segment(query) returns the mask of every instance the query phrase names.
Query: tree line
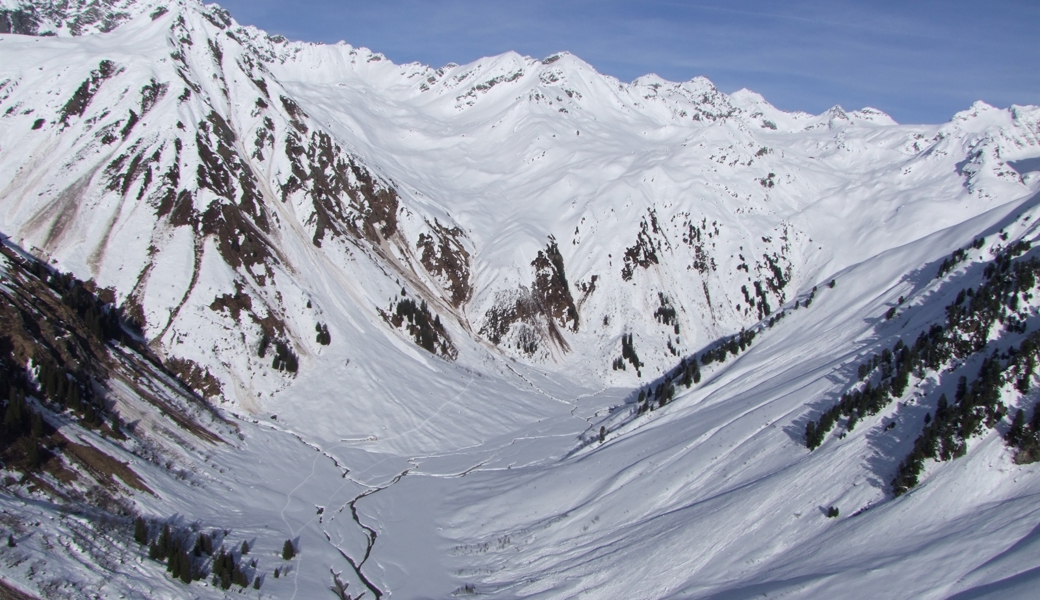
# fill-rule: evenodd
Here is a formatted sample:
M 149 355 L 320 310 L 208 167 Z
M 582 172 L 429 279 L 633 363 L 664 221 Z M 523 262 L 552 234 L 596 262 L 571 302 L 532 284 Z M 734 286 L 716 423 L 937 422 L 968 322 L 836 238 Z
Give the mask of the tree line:
M 805 438 L 807 447 L 811 450 L 819 446 L 842 417 L 847 431 L 852 431 L 859 419 L 875 414 L 904 395 L 912 376 L 922 379 L 930 372 L 939 372 L 977 356 L 983 357 L 979 371 L 970 383 L 965 375 L 959 378 L 952 403 L 944 392 L 939 396 L 934 414 L 928 413 L 911 452 L 901 461 L 891 484 L 893 492 L 897 497 L 917 485 L 926 458 L 947 461 L 963 455 L 970 437 L 996 425 L 1008 413 L 1000 391 L 1010 383 L 1023 395 L 1029 390 L 1040 353 L 1040 332 L 1035 332 L 1002 352 L 996 347 L 1007 335 L 1026 333 L 1026 322 L 1019 312 L 1021 301 L 1030 299 L 1040 273 L 1040 258 L 1017 258 L 1032 248 L 1029 242 L 1020 241 L 1008 245 L 985 266 L 980 285 L 960 290 L 953 301 L 945 307 L 945 321 L 921 332 L 911 346 L 900 340 L 858 366 L 855 387 L 842 395 L 837 403 L 806 425 Z M 1040 458 L 1040 417 L 1034 416 L 1027 426 L 1023 411 L 1018 410 L 1007 437 L 1007 444 L 1017 449 L 1016 461 L 1031 462 Z M 981 248 L 985 238 L 977 238 L 970 246 L 956 251 L 940 265 L 939 275 L 944 275 L 965 258 L 968 250 Z M 995 341 L 990 338 L 995 327 L 1003 328 L 1000 337 Z

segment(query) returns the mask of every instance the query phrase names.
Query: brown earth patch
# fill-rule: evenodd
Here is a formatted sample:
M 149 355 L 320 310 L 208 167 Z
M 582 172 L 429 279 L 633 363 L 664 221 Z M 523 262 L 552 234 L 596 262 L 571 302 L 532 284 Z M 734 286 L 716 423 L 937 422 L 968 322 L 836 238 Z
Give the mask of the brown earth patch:
M 92 446 L 77 444 L 70 441 L 65 443 L 64 448 L 67 456 L 72 458 L 88 472 L 98 482 L 113 491 L 117 491 L 113 477 L 117 477 L 126 485 L 134 489 L 154 495 L 155 494 L 126 463 L 121 462 Z

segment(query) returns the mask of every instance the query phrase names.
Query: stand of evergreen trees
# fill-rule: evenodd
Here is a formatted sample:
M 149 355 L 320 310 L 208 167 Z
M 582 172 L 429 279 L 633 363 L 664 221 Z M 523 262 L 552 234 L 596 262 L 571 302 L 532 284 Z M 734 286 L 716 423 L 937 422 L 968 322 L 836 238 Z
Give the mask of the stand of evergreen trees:
M 21 468 L 29 472 L 37 470 L 49 455 L 42 445 L 44 434 L 52 430 L 46 427 L 41 414 L 32 408 L 26 400 L 22 388 L 8 386 L 8 401 L 4 411 L 3 426 L 0 430 L 0 449 L 10 457 L 10 450 L 20 451 L 22 455 Z M 17 463 L 11 466 L 20 466 Z
M 993 327 L 1002 326 L 1005 333 L 1026 333 L 1025 318 L 1018 313 L 1021 301 L 1030 299 L 1040 273 L 1040 258 L 1015 259 L 1032 248 L 1028 242 L 1016 242 L 1005 248 L 984 269 L 982 283 L 976 288 L 962 289 L 947 307 L 945 323 L 933 325 L 909 347 L 900 341 L 860 365 L 857 372 L 859 385 L 842 395 L 838 403 L 807 424 L 805 433 L 806 445 L 811 450 L 819 446 L 841 418 L 846 417 L 846 429 L 852 431 L 859 419 L 877 413 L 905 393 L 912 375 L 922 379 L 928 371 L 939 372 L 952 361 L 958 363 L 985 352 L 1000 343 L 991 341 Z M 968 438 L 996 425 L 1006 414 L 1006 408 L 1001 400 L 1001 389 L 1011 382 L 1022 394 L 1028 390 L 1040 355 L 1040 332 L 1034 332 L 1017 347 L 1012 345 L 1004 352 L 995 349 L 983 359 L 977 376 L 969 383 L 966 377 L 960 377 L 952 404 L 944 394 L 940 397 L 934 417 L 929 414 L 911 452 L 901 463 L 891 484 L 895 495 L 901 495 L 917 484 L 926 458 L 947 461 L 965 454 Z M 1006 442 L 1019 450 L 1015 460 L 1028 462 L 1040 458 L 1040 419 L 1035 414 L 1028 427 L 1020 410 L 1013 422 Z M 982 248 L 985 239 L 979 238 L 944 261 L 939 274 L 944 275 L 966 258 L 968 250 Z
M 1010 383 L 1022 394 L 1028 392 L 1040 353 L 1040 332 L 1034 332 L 1016 348 L 1012 346 L 1003 354 L 996 352 L 984 359 L 975 379 L 969 384 L 964 376 L 959 379 L 952 405 L 944 394 L 940 397 L 934 418 L 926 416 L 924 429 L 915 442 L 912 452 L 902 461 L 892 484 L 894 493 L 898 496 L 917 485 L 925 458 L 946 461 L 965 455 L 968 437 L 983 432 L 983 427 L 992 428 L 1006 415 L 1007 409 L 1001 399 L 1001 389 Z M 1040 460 L 1040 410 L 1034 409 L 1033 417 L 1027 427 L 1023 410 L 1017 410 L 1005 439 L 1008 446 L 1016 449 L 1015 461 L 1021 465 Z
M 757 334 L 754 330 L 743 330 L 737 334 L 723 341 L 717 342 L 714 348 L 705 351 L 698 360 L 696 355 L 683 358 L 678 365 L 667 372 L 654 384 L 640 390 L 636 403 L 636 416 L 666 405 L 674 398 L 677 384 L 688 388 L 700 383 L 702 376 L 700 369 L 700 363 L 705 365 L 715 362 L 722 362 L 731 354 L 735 355 L 749 348 Z M 624 358 L 639 361 L 633 348 L 631 334 L 624 334 L 622 340 Z M 622 359 L 615 359 L 615 368 L 623 368 Z
M 936 277 L 941 278 L 953 270 L 959 263 L 964 261 L 968 256 L 969 249 L 981 249 L 985 243 L 985 237 L 975 238 L 970 245 L 954 251 L 951 256 L 944 260 L 939 269 Z
M 680 333 L 680 327 L 677 318 L 677 313 L 675 309 L 670 303 L 669 299 L 661 292 L 658 292 L 660 305 L 655 311 L 654 316 L 657 321 L 665 325 L 672 325 L 675 336 Z
M 156 528 L 141 516 L 134 521 L 134 540 L 141 545 L 148 545 L 148 555 L 150 559 L 166 563 L 166 568 L 172 577 L 186 584 L 204 579 L 211 574 L 213 585 L 225 590 L 235 585 L 245 588 L 252 583 L 258 590 L 260 577 L 256 570 L 256 560 L 245 566 L 242 559 L 249 551 L 248 541 L 243 541 L 239 554 L 226 550 L 222 544 L 215 554 L 214 539 L 220 532 L 213 534 L 203 532 L 196 534 L 189 529 L 173 527 L 168 523 L 162 525 L 157 536 L 152 540 L 152 532 Z
M 165 561 L 167 570 L 174 579 L 178 579 L 185 584 L 204 579 L 206 574 L 203 564 L 190 549 L 194 546 L 189 541 L 191 533 L 173 528 L 168 524 L 164 524 L 158 537 L 149 544 L 149 558 L 161 562 Z M 137 528 L 135 524 L 135 539 L 137 539 Z
M 425 300 L 421 300 L 417 305 L 411 298 L 404 297 L 392 306 L 389 313 L 380 311 L 384 319 L 390 323 L 396 328 L 405 330 L 412 337 L 416 344 L 433 354 L 439 354 L 447 358 L 454 359 L 457 355 L 457 351 L 441 322 L 439 316 L 431 313 Z
M 673 399 L 676 392 L 676 383 L 688 388 L 700 383 L 702 376 L 699 365 L 708 365 L 714 362 L 724 362 L 730 355 L 735 356 L 749 348 L 757 335 L 757 329 L 742 330 L 738 334 L 717 341 L 699 356 L 695 355 L 682 358 L 678 365 L 667 372 L 654 384 L 640 390 L 636 402 L 635 417 L 666 405 Z M 632 334 L 622 334 L 622 357 L 613 359 L 612 366 L 613 370 L 624 370 L 626 359 L 638 369 L 644 364 L 639 361 L 634 348 Z M 659 321 L 666 323 L 675 320 L 674 311 L 668 311 L 667 297 L 660 295 L 661 306 L 655 314 Z M 768 326 L 771 327 L 787 313 L 782 311 L 770 319 Z M 809 307 L 818 290 L 815 286 L 803 305 Z M 833 279 L 828 285 L 833 288 L 835 284 Z M 813 439 L 817 436 L 813 424 Z
M 1032 417 L 1026 426 L 1024 410 L 1017 410 L 1012 420 L 1011 426 L 1005 437 L 1006 442 L 1008 446 L 1016 449 L 1015 462 L 1019 464 L 1027 464 L 1040 461 L 1040 407 L 1035 407 Z
M 258 348 L 258 356 L 264 359 L 272 343 L 274 344 L 274 355 L 271 367 L 280 371 L 287 371 L 291 373 L 297 373 L 299 366 L 298 357 L 287 342 L 280 340 L 272 340 L 266 333 L 262 338 Z
M 291 373 L 297 373 L 299 364 L 298 357 L 284 341 L 279 340 L 275 342 L 275 355 L 271 365 L 274 369 L 287 371 Z
M 713 362 L 724 362 L 731 353 L 734 357 L 744 351 L 751 345 L 757 334 L 754 330 L 742 330 L 739 333 L 718 344 L 713 348 L 706 351 L 700 356 L 700 361 L 703 365 L 707 365 Z
M 120 438 L 118 415 L 106 409 L 103 400 L 95 393 L 94 376 L 102 370 L 97 348 L 115 340 L 135 348 L 141 345 L 139 327 L 125 318 L 123 312 L 115 306 L 113 294 L 17 252 L 5 244 L 0 244 L 0 253 L 10 266 L 9 276 L 13 287 L 2 291 L 4 305 L 1 317 L 21 321 L 22 332 L 0 337 L 0 408 L 3 415 L 3 425 L 0 429 L 0 456 L 7 466 L 29 473 L 37 470 L 49 458 L 48 439 L 54 431 L 42 416 L 46 410 L 71 412 L 85 427 L 100 428 L 107 416 L 112 424 L 111 433 Z M 15 353 L 16 346 L 24 348 L 28 343 L 33 348 L 31 356 Z M 63 342 L 51 339 L 55 327 Z
M 214 583 L 225 590 L 229 589 L 232 585 L 237 585 L 244 588 L 250 584 L 250 578 L 241 566 L 237 557 L 232 553 L 227 553 L 222 546 L 220 552 L 214 557 L 212 570 Z
M 320 344 L 326 346 L 331 343 L 331 337 L 326 324 L 321 323 L 317 323 L 315 327 L 316 334 L 316 341 Z
M 987 266 L 984 272 L 984 281 L 977 291 L 971 288 L 959 292 L 954 302 L 946 307 L 946 325 L 935 324 L 926 332 L 922 332 L 912 346 L 906 346 L 901 339 L 892 349 L 886 349 L 858 367 L 859 381 L 870 379 L 862 389 L 856 389 L 842 395 L 840 402 L 806 426 L 806 444 L 811 449 L 817 447 L 842 416 L 847 417 L 850 431 L 858 419 L 878 412 L 905 392 L 911 374 L 916 372 L 923 377 L 925 370 L 937 371 L 951 359 L 965 359 L 986 348 L 992 328 L 1000 322 L 1011 332 L 1024 332 L 1024 322 L 1016 316 L 1020 295 L 1032 289 L 1040 272 L 1040 259 L 1011 260 L 1031 248 L 1028 242 L 1018 242 L 1008 247 Z
M 619 368 L 624 370 L 624 361 L 628 361 L 638 372 L 643 365 L 638 356 L 634 347 L 633 337 L 630 333 L 622 335 L 622 345 L 621 358 L 616 362 Z

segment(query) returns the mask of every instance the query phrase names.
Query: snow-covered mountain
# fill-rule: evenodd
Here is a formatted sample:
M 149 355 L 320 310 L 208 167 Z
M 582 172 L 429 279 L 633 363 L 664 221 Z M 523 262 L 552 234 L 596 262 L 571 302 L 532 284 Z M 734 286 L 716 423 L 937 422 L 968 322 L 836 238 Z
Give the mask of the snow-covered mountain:
M 126 460 L 149 490 L 122 488 L 124 527 L 137 512 L 148 518 L 152 534 L 174 514 L 174 526 L 231 529 L 271 554 L 250 570 L 276 598 L 325 596 L 334 572 L 355 593 L 429 598 L 475 593 L 512 597 L 743 597 L 758 594 L 969 597 L 1027 589 L 1036 576 L 1033 498 L 1040 488 L 1025 442 L 1004 444 L 1016 407 L 1033 414 L 1032 373 L 1015 361 L 1040 318 L 1027 276 L 1012 282 L 1016 300 L 986 324 L 981 346 L 957 343 L 969 326 L 950 317 L 958 292 L 1028 268 L 1037 210 L 1040 107 L 974 105 L 942 125 L 900 125 L 876 109 L 787 114 L 746 89 L 726 96 L 703 77 L 677 84 L 649 75 L 624 84 L 567 53 L 539 59 L 507 54 L 459 66 L 397 65 L 369 49 L 293 42 L 236 24 L 226 10 L 189 0 L 1 0 L 0 22 L 0 231 L 18 248 L 81 280 L 130 333 L 100 342 L 163 366 L 138 374 L 178 406 L 212 406 L 213 428 L 237 427 L 218 441 L 153 416 L 157 399 L 138 389 L 107 384 L 98 411 L 153 415 L 125 441 L 105 438 L 38 397 L 49 426 Z M 33 557 L 76 526 L 65 523 L 6 551 L 4 576 L 41 595 L 65 593 L 46 582 L 59 577 L 108 595 L 178 594 L 221 595 L 220 585 L 173 583 L 150 561 L 132 574 L 126 562 L 144 551 L 112 534 L 124 564 L 82 556 L 79 540 L 43 567 Z M 973 380 L 992 351 L 1004 352 L 1000 406 L 988 404 L 985 426 L 964 429 L 964 457 L 924 463 L 920 488 L 896 498 L 925 414 L 944 424 L 938 396 L 954 397 L 958 376 Z M 809 454 L 806 434 L 844 394 L 867 393 L 888 384 L 885 405 L 840 408 L 818 447 Z M 9 487 L 4 505 L 17 519 L 47 519 L 55 509 L 26 503 L 46 491 L 24 482 Z M 900 352 L 937 324 L 947 327 L 934 360 L 901 368 Z M 288 536 L 301 551 L 289 584 L 266 567 Z M 38 358 L 15 347 L 36 393 L 48 397 Z M 859 377 L 858 366 L 885 348 L 892 354 Z M 837 522 L 817 508 L 840 506 Z

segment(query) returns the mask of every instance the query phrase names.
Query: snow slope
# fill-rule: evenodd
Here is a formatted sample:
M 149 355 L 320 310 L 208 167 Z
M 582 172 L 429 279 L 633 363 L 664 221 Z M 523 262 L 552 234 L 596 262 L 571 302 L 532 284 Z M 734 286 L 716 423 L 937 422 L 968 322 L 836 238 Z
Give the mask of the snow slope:
M 903 400 L 809 454 L 804 444 L 805 425 L 846 391 L 860 359 L 943 320 L 943 307 L 978 274 L 967 265 L 945 280 L 932 278 L 943 258 L 981 235 L 989 241 L 970 262 L 990 261 L 1008 240 L 1033 240 L 1039 179 L 1014 167 L 1040 155 L 1040 108 L 975 105 L 939 126 L 899 125 L 877 110 L 784 113 L 750 90 L 724 95 L 703 77 L 677 84 L 651 75 L 623 84 L 568 53 L 539 59 L 507 54 L 459 66 L 396 65 L 365 48 L 294 43 L 235 23 L 225 11 L 190 0 L 101 3 L 107 12 L 4 0 L 3 11 L 33 13 L 37 28 L 0 37 L 0 230 L 30 252 L 105 288 L 143 328 L 150 346 L 181 379 L 228 414 L 238 428 L 237 442 L 181 452 L 173 440 L 162 450 L 195 473 L 185 479 L 127 457 L 156 496 L 127 491 L 137 511 L 259 539 L 265 595 L 305 598 L 323 596 L 337 571 L 353 593 L 418 598 L 480 593 L 502 597 L 845 597 L 1026 595 L 1035 577 L 1036 465 L 1015 465 L 996 428 L 970 441 L 967 456 L 930 466 L 919 489 L 893 500 L 890 481 L 950 376 L 921 380 Z M 73 550 L 48 563 L 48 578 L 88 581 L 100 594 L 223 594 L 206 583 L 182 588 L 148 560 L 90 571 L 97 558 Z M 759 332 L 750 349 L 727 363 L 705 365 L 703 381 L 652 413 L 634 414 L 637 391 L 717 340 L 749 328 Z M 42 558 L 47 535 L 76 540 L 77 525 L 18 488 L 3 503 L 23 521 L 55 522 L 17 547 Z M 299 536 L 301 552 L 288 580 L 271 576 L 281 541 Z M 44 577 L 29 578 L 28 560 L 4 560 L 6 577 L 45 596 Z M 435 344 L 423 349 L 418 315 L 402 312 L 411 300 L 427 307 Z M 112 541 L 130 563 L 143 554 L 123 533 Z M 900 296 L 911 306 L 897 322 L 883 319 Z M 1008 392 L 1005 403 L 1030 409 L 1036 398 Z M 622 359 L 622 338 L 629 334 L 638 359 Z M 275 353 L 299 361 L 296 369 L 272 366 Z M 157 439 L 177 439 L 155 417 Z M 822 514 L 832 504 L 842 509 L 837 521 Z M 141 403 L 128 389 L 125 410 Z

